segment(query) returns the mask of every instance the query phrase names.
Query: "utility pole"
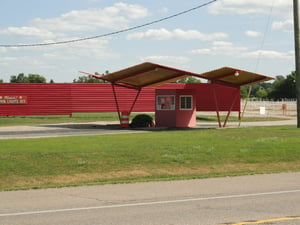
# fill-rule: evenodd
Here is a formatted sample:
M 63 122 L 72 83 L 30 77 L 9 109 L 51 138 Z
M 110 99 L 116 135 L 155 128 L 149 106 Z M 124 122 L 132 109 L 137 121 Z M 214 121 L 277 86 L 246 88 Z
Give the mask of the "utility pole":
M 299 1 L 297 0 L 293 0 L 294 16 L 294 29 L 295 49 L 295 56 L 296 76 L 296 88 L 297 108 L 297 127 L 300 128 L 300 39 L 299 32 L 300 34 L 299 10 Z

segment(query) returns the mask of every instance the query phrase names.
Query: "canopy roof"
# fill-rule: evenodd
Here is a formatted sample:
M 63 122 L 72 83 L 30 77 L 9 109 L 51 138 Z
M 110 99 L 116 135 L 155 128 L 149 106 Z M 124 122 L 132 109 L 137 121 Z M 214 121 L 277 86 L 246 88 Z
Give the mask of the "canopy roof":
M 143 87 L 154 87 L 190 76 L 193 76 L 209 80 L 211 82 L 229 86 L 239 87 L 245 85 L 253 84 L 273 79 L 273 78 L 262 75 L 228 67 L 225 67 L 215 70 L 201 74 L 194 73 L 161 65 L 148 62 L 146 62 L 115 72 L 102 76 L 81 72 L 92 76 L 112 83 L 116 85 L 139 89 Z
M 274 78 L 255 73 L 250 72 L 234 68 L 228 67 L 224 67 L 212 71 L 206 72 L 201 74 L 201 76 L 206 78 L 207 79 L 212 81 L 212 82 L 230 86 L 239 87 L 241 86 L 254 84 L 274 79 Z
M 198 74 L 173 68 L 167 67 L 162 65 L 146 62 L 145 63 L 139 64 L 119 71 L 108 74 L 102 77 L 104 79 L 113 83 L 122 83 L 130 86 L 137 87 L 154 87 L 184 78 L 188 76 L 201 76 Z

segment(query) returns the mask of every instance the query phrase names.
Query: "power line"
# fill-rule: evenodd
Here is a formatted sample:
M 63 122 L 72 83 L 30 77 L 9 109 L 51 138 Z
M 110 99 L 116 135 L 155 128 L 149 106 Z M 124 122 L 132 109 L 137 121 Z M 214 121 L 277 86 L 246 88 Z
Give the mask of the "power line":
M 253 71 L 257 72 L 261 59 L 262 55 L 262 51 L 265 43 L 266 35 L 267 37 L 267 32 L 269 28 L 271 20 L 271 17 L 272 15 L 275 2 L 275 0 L 273 0 L 272 3 L 269 14 L 267 22 L 263 36 L 259 51 L 258 56 L 256 63 L 255 70 Z M 239 122 L 239 127 L 240 127 L 242 119 L 244 116 L 245 111 L 252 91 L 253 85 L 251 85 L 248 87 L 248 91 L 245 104 L 244 105 L 243 110 L 241 116 L 241 118 Z
M 270 26 L 271 19 L 273 12 L 275 1 L 276 0 L 273 0 L 272 3 L 269 14 L 266 25 L 264 32 L 262 41 L 260 47 L 260 51 L 258 52 L 258 56 L 255 68 L 255 72 L 257 72 L 262 55 L 262 51 L 264 47 L 267 34 L 268 30 Z
M 126 32 L 148 26 L 167 20 L 171 19 L 190 12 L 201 8 L 209 5 L 217 1 L 218 0 L 212 0 L 210 1 L 200 5 L 178 13 L 156 20 L 140 25 L 120 30 L 104 34 L 82 38 L 75 39 L 63 41 L 51 42 L 45 43 L 25 44 L 0 44 L 0 47 L 10 48 L 15 47 L 32 47 L 43 46 L 58 45 L 84 41 L 94 39 L 101 38 Z

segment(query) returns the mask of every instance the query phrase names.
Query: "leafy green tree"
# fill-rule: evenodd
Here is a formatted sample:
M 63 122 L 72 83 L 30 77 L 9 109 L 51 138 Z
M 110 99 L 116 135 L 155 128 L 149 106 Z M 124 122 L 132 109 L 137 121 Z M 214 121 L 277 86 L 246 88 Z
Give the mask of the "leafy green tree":
M 98 79 L 95 78 L 91 76 L 87 76 L 83 75 L 84 76 L 79 76 L 78 78 L 73 80 L 73 83 L 101 83 L 102 80 Z
M 271 88 L 270 95 L 269 93 L 269 98 L 271 98 L 277 100 L 284 98 L 296 98 L 296 74 L 297 73 L 293 72 L 286 77 L 286 78 L 283 76 L 277 76 Z
M 4 82 L 3 79 L 0 79 L 0 83 L 3 83 Z
M 28 82 L 31 83 L 46 83 L 46 78 L 38 74 L 29 74 L 28 77 Z
M 12 75 L 10 78 L 10 82 L 13 83 L 46 83 L 46 78 L 38 74 L 30 74 L 27 76 L 23 73 L 21 73 L 16 76 L 17 75 Z
M 192 76 L 191 76 L 184 78 L 176 81 L 175 83 L 201 83 L 200 79 L 197 78 Z
M 259 90 L 257 90 L 256 94 L 255 94 L 257 98 L 266 98 L 268 96 L 268 92 L 266 91 L 267 90 L 262 87 L 260 87 Z
M 272 83 L 266 82 L 262 83 L 260 83 L 258 84 L 252 85 L 251 92 L 249 97 L 252 98 L 263 98 L 268 97 L 269 92 L 272 85 Z M 248 94 L 250 86 L 242 86 L 241 89 L 241 96 L 242 98 L 246 98 Z
M 100 79 L 95 78 L 91 76 L 83 75 L 84 76 L 79 76 L 78 78 L 73 80 L 73 83 L 105 83 L 105 81 Z M 105 74 L 100 74 L 97 72 L 96 71 L 95 75 L 99 75 L 102 76 L 109 73 L 109 71 L 105 71 Z
M 23 74 L 25 73 L 21 73 L 19 74 L 16 76 L 17 75 L 12 75 L 10 78 L 10 82 L 13 83 L 28 83 L 28 78 Z
M 296 98 L 296 76 L 295 72 L 293 72 L 286 77 L 281 75 L 280 76 L 276 76 L 275 81 L 271 82 L 273 83 L 268 82 L 260 83 L 261 84 L 256 84 L 252 86 L 252 90 L 250 96 L 251 98 L 255 97 L 260 98 L 267 98 L 277 100 L 285 98 Z M 244 99 L 247 95 L 247 87 L 242 87 L 241 90 L 241 95 Z
M 249 86 L 242 86 L 240 89 L 240 95 L 242 99 L 243 97 L 243 99 L 247 97 L 248 93 L 248 90 Z

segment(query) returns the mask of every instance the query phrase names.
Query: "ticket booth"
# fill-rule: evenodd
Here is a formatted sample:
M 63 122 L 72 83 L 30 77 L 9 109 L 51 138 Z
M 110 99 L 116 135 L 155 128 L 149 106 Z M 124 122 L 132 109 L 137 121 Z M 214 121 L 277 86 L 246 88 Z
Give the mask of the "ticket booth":
M 157 127 L 192 127 L 196 126 L 196 99 L 195 90 L 191 89 L 156 89 L 156 100 L 155 121 Z

